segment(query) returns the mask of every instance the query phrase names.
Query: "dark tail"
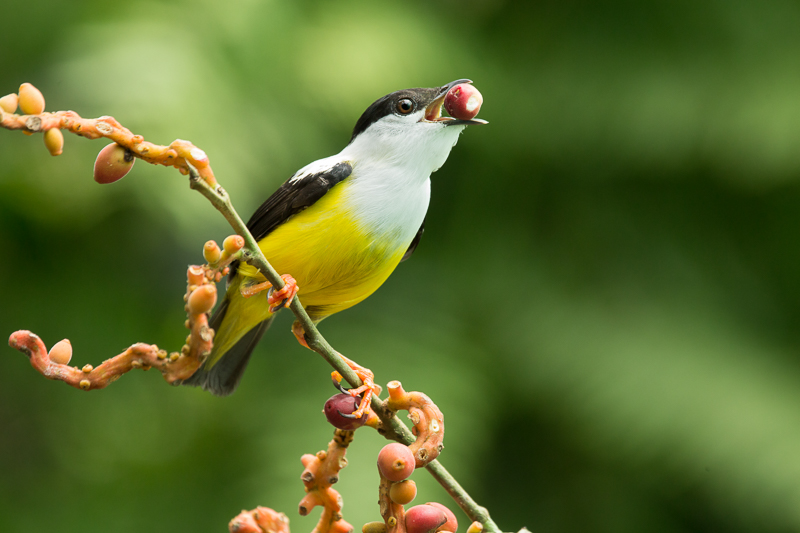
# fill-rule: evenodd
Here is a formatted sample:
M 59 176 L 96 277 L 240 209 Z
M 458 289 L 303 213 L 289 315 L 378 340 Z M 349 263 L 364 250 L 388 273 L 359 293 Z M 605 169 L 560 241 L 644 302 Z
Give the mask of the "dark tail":
M 250 359 L 250 355 L 274 319 L 274 314 L 250 330 L 231 348 L 217 361 L 209 368 L 207 362 L 202 366 L 189 378 L 183 381 L 181 385 L 194 386 L 199 386 L 217 396 L 227 396 L 234 392 L 238 385 Z M 229 300 L 226 298 L 211 318 L 209 326 L 218 332 L 228 309 Z M 215 346 L 207 360 L 213 362 Z

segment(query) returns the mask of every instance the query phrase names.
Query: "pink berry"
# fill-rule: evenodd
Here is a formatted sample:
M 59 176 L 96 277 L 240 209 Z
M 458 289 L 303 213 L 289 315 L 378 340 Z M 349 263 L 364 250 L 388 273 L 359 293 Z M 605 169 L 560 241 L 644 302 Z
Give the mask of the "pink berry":
M 94 165 L 94 178 L 96 182 L 103 184 L 111 183 L 122 179 L 131 169 L 135 161 L 135 159 L 130 151 L 116 143 L 111 143 L 102 149 L 98 155 Z
M 483 98 L 480 92 L 473 86 L 469 84 L 460 84 L 451 88 L 445 97 L 444 106 L 448 113 L 454 118 L 464 120 L 468 120 L 474 118 L 478 113 L 483 102 Z
M 434 533 L 447 522 L 447 518 L 442 510 L 436 507 L 429 505 L 417 505 L 407 510 L 405 516 L 405 522 L 407 533 Z
M 404 480 L 412 474 L 415 468 L 415 461 L 412 451 L 406 446 L 399 443 L 389 443 L 380 452 L 378 458 L 378 467 L 382 475 L 390 481 L 397 482 Z
M 458 524 L 457 519 L 452 511 L 447 507 L 437 502 L 429 502 L 424 505 L 432 506 L 442 511 L 447 519 L 447 520 L 437 531 L 445 531 L 453 533 L 457 532 Z
M 363 425 L 366 421 L 369 414 L 365 413 L 359 418 L 350 418 L 344 415 L 350 415 L 358 408 L 360 401 L 360 397 L 354 397 L 349 394 L 341 393 L 333 396 L 326 401 L 324 408 L 324 412 L 329 422 L 337 428 L 345 430 L 354 430 Z

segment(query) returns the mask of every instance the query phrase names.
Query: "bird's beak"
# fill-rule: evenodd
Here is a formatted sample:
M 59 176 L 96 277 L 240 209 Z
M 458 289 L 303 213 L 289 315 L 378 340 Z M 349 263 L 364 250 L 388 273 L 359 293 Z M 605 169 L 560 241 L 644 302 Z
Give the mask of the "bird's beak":
M 439 92 L 435 98 L 426 108 L 424 115 L 420 122 L 440 122 L 447 126 L 454 125 L 489 124 L 486 120 L 476 118 L 467 120 L 457 119 L 441 115 L 441 110 L 446 96 L 450 89 L 457 85 L 467 83 L 471 84 L 473 82 L 468 79 L 458 79 L 440 88 Z

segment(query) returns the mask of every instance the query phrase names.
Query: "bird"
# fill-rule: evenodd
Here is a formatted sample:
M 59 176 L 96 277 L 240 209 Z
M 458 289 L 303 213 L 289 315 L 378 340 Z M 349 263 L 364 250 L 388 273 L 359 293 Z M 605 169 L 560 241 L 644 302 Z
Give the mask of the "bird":
M 208 323 L 215 332 L 212 352 L 184 385 L 199 386 L 217 396 L 227 396 L 237 388 L 252 353 L 281 307 L 287 307 L 296 294 L 314 324 L 365 299 L 381 286 L 401 261 L 408 259 L 420 243 L 430 198 L 430 175 L 443 165 L 467 125 L 488 123 L 480 118 L 459 119 L 441 115 L 442 107 L 450 88 L 473 81 L 461 78 L 440 87 L 403 89 L 383 96 L 368 106 L 356 123 L 349 142 L 338 154 L 311 162 L 291 176 L 256 210 L 246 225 L 266 258 L 287 284 L 279 291 L 263 291 L 271 286 L 255 267 L 243 262 L 231 263 L 225 296 Z M 301 325 L 296 321 L 292 329 L 300 343 L 306 345 Z

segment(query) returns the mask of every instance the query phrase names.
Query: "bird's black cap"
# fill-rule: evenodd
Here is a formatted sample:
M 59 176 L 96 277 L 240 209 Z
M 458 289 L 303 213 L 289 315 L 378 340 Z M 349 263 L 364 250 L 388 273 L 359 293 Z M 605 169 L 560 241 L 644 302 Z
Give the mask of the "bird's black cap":
M 406 98 L 412 100 L 416 106 L 416 109 L 427 107 L 433 101 L 445 94 L 454 86 L 464 83 L 471 83 L 471 80 L 465 79 L 459 79 L 440 87 L 430 88 L 414 88 L 397 91 L 380 98 L 371 104 L 365 111 L 358 120 L 354 128 L 350 141 L 351 142 L 371 125 L 382 118 L 395 112 L 399 101 Z

